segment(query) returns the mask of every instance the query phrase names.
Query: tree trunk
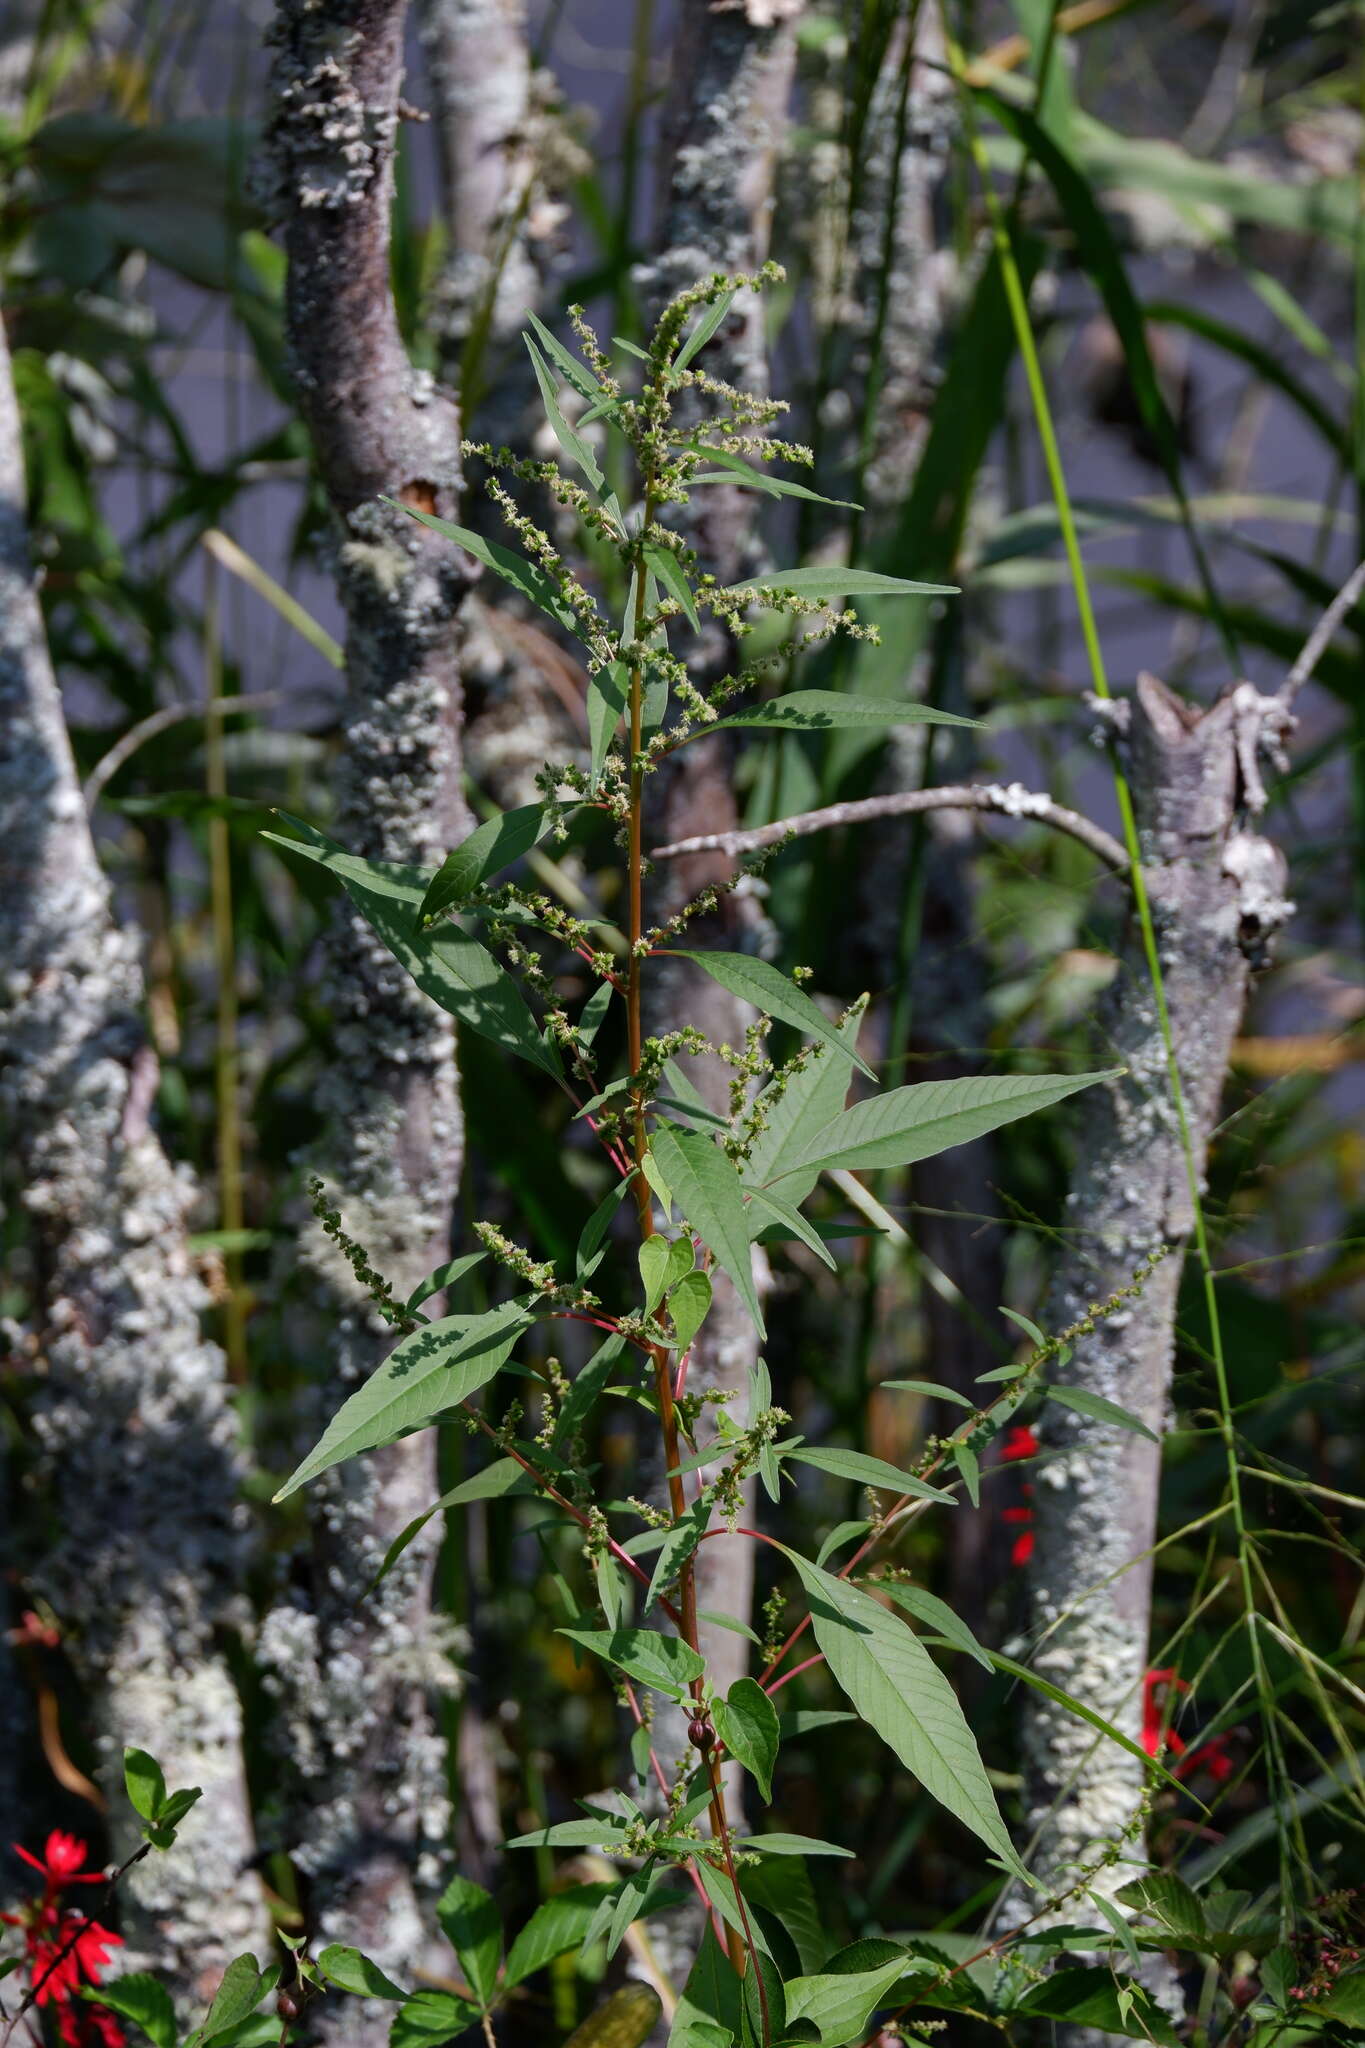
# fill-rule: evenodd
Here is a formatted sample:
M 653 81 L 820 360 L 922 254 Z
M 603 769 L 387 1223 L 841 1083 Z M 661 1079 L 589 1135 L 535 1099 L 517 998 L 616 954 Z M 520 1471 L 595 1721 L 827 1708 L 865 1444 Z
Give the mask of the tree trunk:
M 389 226 L 407 0 L 281 0 L 274 29 L 268 198 L 289 257 L 285 318 L 298 397 L 336 518 L 336 576 L 346 614 L 348 691 L 334 833 L 349 849 L 371 857 L 430 864 L 468 828 L 461 793 L 457 613 L 464 580 L 453 549 L 377 499 L 383 494 L 422 509 L 453 513 L 460 481 L 458 416 L 452 402 L 406 360 L 389 288 Z M 318 1931 L 360 1946 L 394 1976 L 410 1982 L 426 1948 L 417 1891 L 435 1878 L 448 1827 L 444 1748 L 434 1728 L 429 1695 L 456 1679 L 429 1601 L 433 1539 L 415 1544 L 374 1595 L 362 1597 L 394 1533 L 435 1498 L 434 1440 L 430 1431 L 326 1475 L 309 1493 L 311 1544 L 297 1595 L 269 1618 L 262 1646 L 297 1775 L 292 1790 L 295 1858 L 309 1876 Z M 318 1093 L 324 1131 L 308 1160 L 352 1234 L 401 1293 L 447 1256 L 462 1140 L 451 1020 L 421 995 L 360 918 L 339 904 L 328 935 L 324 999 L 335 1023 L 334 1057 Z M 308 1419 L 312 1435 L 391 1348 L 392 1331 L 376 1317 L 344 1261 L 316 1227 L 305 1234 L 299 1257 L 326 1334 Z M 358 2048 L 387 2035 L 388 2012 L 372 2007 L 319 2018 L 322 2035 Z
M 139 1841 L 122 1787 L 122 1749 L 142 1746 L 159 1759 L 170 1786 L 204 1788 L 177 1847 L 141 1863 L 120 1888 L 125 1927 L 139 1964 L 155 1968 L 182 2002 L 199 2004 L 237 1950 L 269 1941 L 243 1778 L 240 1704 L 214 1630 L 231 1619 L 243 1561 L 236 1436 L 221 1354 L 199 1331 L 208 1296 L 188 1252 L 186 1223 L 195 1188 L 169 1161 L 150 1123 L 158 1070 L 142 1021 L 143 982 L 135 941 L 114 922 L 80 793 L 28 555 L 20 426 L 2 324 L 0 328 L 0 837 L 4 870 L 0 921 L 5 1003 L 0 1015 L 0 1110 L 32 1234 L 34 1314 L 42 1368 L 34 1420 L 60 1533 L 33 1575 L 59 1615 L 68 1651 L 86 1687 L 111 1810 L 114 1854 L 124 1857 Z
M 1128 766 L 1197 1171 L 1202 1175 L 1252 971 L 1292 907 L 1284 899 L 1282 857 L 1246 826 L 1240 763 L 1249 759 L 1243 684 L 1203 713 L 1145 675 L 1130 707 Z M 1048 1329 L 1067 1328 L 1122 1287 L 1165 1245 L 1171 1248 L 1132 1304 L 1104 1318 L 1075 1344 L 1064 1381 L 1120 1404 L 1160 1436 L 1167 1413 L 1180 1270 L 1193 1222 L 1182 1143 L 1171 1102 L 1165 1051 L 1139 930 L 1132 926 L 1099 1022 L 1104 1061 L 1126 1068 L 1121 1078 L 1088 1094 L 1065 1221 L 1064 1250 L 1047 1309 Z M 1139 1742 L 1148 1642 L 1160 1445 L 1048 1403 L 1039 1430 L 1043 1455 L 1034 1478 L 1035 1542 L 1029 1572 L 1039 1671 Z M 1023 1701 L 1034 1867 L 1045 1883 L 1074 1881 L 1067 1868 L 1127 1833 L 1125 1856 L 1096 1881 L 1113 1893 L 1144 1864 L 1143 1843 L 1133 1835 L 1144 1785 L 1144 1764 L 1031 1691 Z

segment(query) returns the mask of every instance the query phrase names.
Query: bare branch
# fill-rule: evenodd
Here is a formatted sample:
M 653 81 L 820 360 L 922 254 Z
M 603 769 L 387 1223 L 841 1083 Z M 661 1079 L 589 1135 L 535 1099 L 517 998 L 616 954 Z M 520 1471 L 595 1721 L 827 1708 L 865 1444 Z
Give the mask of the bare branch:
M 1343 618 L 1354 605 L 1365 588 L 1365 560 L 1356 567 L 1315 626 L 1277 695 L 1286 706 L 1291 705 L 1299 689 L 1309 680 Z
M 1126 875 L 1130 867 L 1126 850 L 1112 835 L 1082 815 L 1017 784 L 949 785 L 924 790 L 904 791 L 828 806 L 759 828 L 702 835 L 651 850 L 653 859 L 670 859 L 709 851 L 735 856 L 774 845 L 789 837 L 803 837 L 823 830 L 879 819 L 943 810 L 978 811 L 1041 822 L 1078 840 L 1115 872 Z
M 165 706 L 131 726 L 100 759 L 87 778 L 82 792 L 87 811 L 93 811 L 105 787 L 131 756 L 146 743 L 181 721 L 208 718 L 215 709 L 220 716 L 270 709 L 282 702 L 282 693 L 277 690 L 245 694 L 224 699 L 216 706 L 201 704 L 184 704 Z

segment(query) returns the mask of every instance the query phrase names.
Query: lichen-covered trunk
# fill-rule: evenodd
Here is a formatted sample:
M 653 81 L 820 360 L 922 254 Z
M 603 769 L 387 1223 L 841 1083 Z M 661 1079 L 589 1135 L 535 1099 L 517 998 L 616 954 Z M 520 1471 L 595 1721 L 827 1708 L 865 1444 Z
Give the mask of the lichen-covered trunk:
M 1202 1175 L 1253 967 L 1286 914 L 1281 857 L 1243 820 L 1237 692 L 1202 713 L 1145 675 L 1132 702 L 1127 764 L 1198 1176 Z M 1137 1296 L 1076 1341 L 1064 1381 L 1120 1404 L 1160 1437 L 1167 1412 L 1180 1270 L 1193 1222 L 1186 1162 L 1171 1098 L 1165 1048 L 1139 930 L 1129 932 L 1098 1024 L 1104 1063 L 1124 1067 L 1121 1078 L 1089 1092 L 1079 1124 L 1079 1145 L 1046 1322 L 1051 1330 L 1071 1326 L 1134 1279 L 1140 1267 L 1170 1247 Z M 1048 1403 L 1039 1428 L 1042 1454 L 1034 1477 L 1035 1537 L 1029 1576 L 1039 1672 L 1140 1743 L 1142 1682 L 1147 1661 L 1160 1444 Z M 1124 1837 L 1123 1858 L 1096 1881 L 1112 1893 L 1145 1861 L 1137 1826 L 1145 1773 L 1143 1763 L 1058 1706 L 1029 1691 L 1023 1707 L 1034 1867 L 1045 1882 L 1070 1883 L 1067 1867 Z
M 452 513 L 460 482 L 456 408 L 405 357 L 389 287 L 389 226 L 407 0 L 281 0 L 276 18 L 264 198 L 282 229 L 287 256 L 286 323 L 297 394 L 335 517 L 335 574 L 345 611 L 348 690 L 333 832 L 351 850 L 373 857 L 432 865 L 466 827 L 460 784 L 457 612 L 463 584 L 455 551 L 379 498 Z M 263 1632 L 262 1653 L 278 1703 L 283 1750 L 291 1760 L 291 1849 L 310 1880 L 310 1913 L 321 1934 L 358 1945 L 401 1981 L 411 1981 L 428 1947 L 418 1902 L 448 1831 L 444 1749 L 432 1720 L 432 1692 L 456 1679 L 430 1600 L 431 1543 L 416 1543 L 373 1595 L 365 1592 L 394 1533 L 435 1498 L 434 1447 L 430 1431 L 327 1475 L 308 1492 L 309 1542 L 291 1598 L 278 1604 Z M 360 918 L 339 904 L 327 936 L 324 993 L 334 1027 L 332 1058 L 318 1095 L 322 1130 L 307 1162 L 376 1266 L 402 1291 L 446 1257 L 462 1143 L 451 1021 L 420 994 Z M 321 1334 L 305 1425 L 314 1432 L 391 1348 L 392 1331 L 377 1319 L 345 1263 L 316 1226 L 305 1233 L 299 1256 Z M 386 2036 L 388 2013 L 375 2006 L 315 2022 L 324 2036 L 357 2048 Z
M 539 296 L 540 279 L 528 245 L 528 217 L 537 168 L 533 132 L 532 82 L 525 0 L 419 0 L 420 32 L 429 70 L 449 250 L 434 312 L 448 371 L 455 382 L 462 354 L 472 334 L 498 343 L 514 339 Z
M 673 111 L 658 246 L 640 282 L 654 305 L 714 272 L 754 271 L 766 257 L 774 165 L 785 136 L 795 52 L 795 22 L 756 27 L 742 10 L 718 14 L 705 0 L 687 0 L 678 29 L 670 101 Z M 735 825 L 731 752 L 721 738 L 695 743 L 646 787 L 656 842 Z M 713 1387 L 727 1396 L 727 1413 L 742 1426 L 747 1418 L 750 1373 L 757 1357 L 756 1331 L 726 1276 L 716 1274 L 713 1307 L 693 1349 L 688 1384 L 693 1392 Z M 651 1030 L 694 1024 L 712 1041 L 741 1049 L 753 1013 L 694 963 L 673 959 L 652 977 Z M 755 494 L 720 486 L 700 491 L 674 522 L 722 582 L 734 581 L 758 562 Z M 710 375 L 755 395 L 768 390 L 767 352 L 758 295 L 745 291 L 697 363 Z M 753 1542 L 736 1538 L 701 1545 L 697 1565 L 697 1607 L 747 1623 L 753 1601 Z M 739 951 L 754 946 L 757 920 L 754 899 L 722 894 L 718 910 L 689 926 L 689 945 Z M 656 894 L 653 914 L 661 920 L 674 914 L 700 890 L 728 877 L 728 862 L 704 855 L 671 864 Z M 721 1694 L 748 1669 L 748 1640 L 733 1629 L 702 1620 L 698 1631 L 710 1678 Z M 712 1109 L 729 1114 L 729 1070 L 714 1058 L 683 1062 Z M 717 633 L 701 644 L 694 666 L 702 686 L 723 674 L 732 649 Z M 662 1713 L 661 1750 L 670 1757 L 686 1751 L 684 1712 Z M 727 1765 L 727 1794 L 738 1813 L 743 1795 L 739 1772 Z M 715 1435 L 710 1413 L 699 1423 L 699 1443 Z
M 150 1122 L 158 1069 L 142 1020 L 143 982 L 135 939 L 115 923 L 82 802 L 28 554 L 20 425 L 2 325 L 0 329 L 0 975 L 0 1123 L 29 1231 L 38 1380 L 33 1418 L 57 1535 L 45 1557 L 23 1562 L 57 1613 L 69 1655 L 89 1690 L 91 1725 L 110 1802 L 114 1853 L 126 1855 L 139 1841 L 122 1787 L 122 1748 L 140 1746 L 159 1758 L 170 1785 L 204 1788 L 175 1850 L 140 1863 L 121 1889 L 124 1926 L 138 1960 L 156 1969 L 187 2007 L 200 2002 L 234 1953 L 268 1939 L 243 1776 L 240 1703 L 214 1632 L 232 1617 L 243 1558 L 237 1439 L 221 1354 L 199 1329 L 208 1296 L 188 1251 L 187 1218 L 195 1188 L 169 1160 Z

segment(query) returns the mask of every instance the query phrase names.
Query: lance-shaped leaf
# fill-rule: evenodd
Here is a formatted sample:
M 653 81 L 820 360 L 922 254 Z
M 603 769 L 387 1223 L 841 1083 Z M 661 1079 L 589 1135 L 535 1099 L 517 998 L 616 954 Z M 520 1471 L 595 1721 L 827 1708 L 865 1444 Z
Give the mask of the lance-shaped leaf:
M 840 729 L 867 728 L 881 729 L 914 724 L 931 724 L 979 728 L 979 721 L 945 712 L 932 706 L 902 700 L 862 697 L 838 691 L 803 688 L 727 716 L 710 725 L 698 727 L 688 738 L 700 737 L 710 732 L 734 728 L 767 728 L 811 732 Z
M 785 1454 L 797 1461 L 860 1485 L 894 1491 L 901 1494 L 953 1504 L 953 1496 L 921 1479 L 878 1458 L 850 1450 L 802 1445 Z
M 887 1578 L 876 1581 L 877 1589 L 925 1624 L 954 1647 L 968 1655 L 988 1670 L 992 1669 L 991 1659 L 968 1626 L 945 1601 L 921 1588 L 901 1580 Z
M 677 948 L 668 952 L 693 961 L 724 988 L 755 1009 L 783 1021 L 854 1062 L 871 1079 L 875 1072 L 798 984 L 767 961 L 745 954 Z
M 582 625 L 577 615 L 565 599 L 554 579 L 538 566 L 510 550 L 467 528 L 391 499 L 384 500 L 416 521 L 457 544 L 567 630 L 581 639 Z
M 430 877 L 424 871 L 399 864 L 369 862 L 346 853 L 308 824 L 282 813 L 297 838 L 271 833 L 263 835 L 289 850 L 314 861 L 341 880 L 354 904 L 423 992 L 470 1029 L 558 1078 L 561 1068 L 558 1052 L 539 1030 L 515 982 L 482 945 L 456 926 L 420 933 L 414 928 Z
M 817 1184 L 819 1169 L 792 1170 L 816 1134 L 841 1113 L 847 1098 L 850 1076 L 844 1061 L 819 1045 L 811 1059 L 790 1081 L 785 1090 L 774 1091 L 772 1083 L 758 1096 L 766 1117 L 742 1172 L 746 1186 L 765 1185 L 783 1176 L 780 1198 L 798 1208 Z M 854 1006 L 837 1030 L 846 1048 L 853 1052 L 866 1003 Z
M 507 1457 L 498 1460 L 444 1494 L 427 1509 L 408 1523 L 390 1545 L 369 1589 L 372 1592 L 436 1513 L 475 1501 L 503 1497 L 514 1491 L 529 1493 L 535 1492 L 534 1483 L 523 1466 L 515 1458 Z
M 1116 1078 L 1124 1069 L 1056 1076 L 1035 1075 L 967 1077 L 908 1085 L 854 1105 L 813 1135 L 800 1154 L 768 1177 L 780 1180 L 800 1170 L 863 1169 L 907 1166 L 990 1132 L 1036 1110 L 1046 1108 L 1095 1083 Z
M 670 368 L 674 379 L 685 369 L 699 352 L 716 334 L 728 314 L 737 292 L 733 289 L 726 292 L 704 309 L 680 347 Z
M 681 1702 L 691 1681 L 704 1675 L 704 1660 L 681 1639 L 648 1629 L 580 1630 L 565 1628 L 558 1632 L 624 1671 L 627 1675 Z
M 987 1649 L 986 1654 L 996 1668 L 1011 1675 L 1078 1718 L 1085 1721 L 1135 1758 L 1171 1788 L 1184 1791 L 1187 1797 L 1196 1797 L 1135 1741 L 1081 1700 L 1041 1676 L 1038 1672 L 994 1649 Z
M 573 354 L 529 308 L 527 317 L 545 353 L 555 364 L 567 382 L 583 396 L 595 401 L 605 395 L 590 368 Z
M 780 1734 L 777 1711 L 768 1696 L 754 1679 L 746 1676 L 733 1682 L 725 1699 L 716 1701 L 713 1708 L 713 1720 L 716 1731 L 729 1754 L 753 1776 L 766 1803 L 772 1799 L 772 1775 L 778 1753 Z
M 794 1552 L 788 1552 L 810 1598 L 813 1631 L 834 1678 L 867 1723 L 877 1731 L 929 1793 L 983 1840 L 1017 1876 L 1024 1876 L 988 1779 L 973 1735 L 950 1684 L 911 1629 L 867 1593 L 834 1577 Z
M 732 1161 L 708 1136 L 660 1123 L 652 1138 L 650 1152 L 683 1215 L 729 1274 L 760 1335 L 766 1334 L 754 1281 L 743 1185 Z
M 647 544 L 644 550 L 645 557 L 664 592 L 678 603 L 694 631 L 700 631 L 700 618 L 693 592 L 680 563 L 671 550 L 659 544 Z
M 685 1562 L 696 1550 L 710 1519 L 710 1503 L 703 1499 L 694 1502 L 683 1517 L 672 1524 L 663 1534 L 644 1604 L 643 1613 L 648 1614 L 656 1601 L 673 1581 Z
M 529 335 L 523 335 L 531 359 L 548 421 L 560 446 L 581 471 L 594 492 L 600 494 L 604 487 L 605 479 L 591 447 L 569 422 L 563 412 L 552 376 L 541 352 Z
M 317 1960 L 318 1971 L 330 1983 L 341 1989 L 360 1996 L 401 2003 L 409 1995 L 398 1986 L 369 1958 L 352 1945 L 332 1944 L 322 1950 Z
M 1086 1388 L 1049 1384 L 1044 1387 L 1045 1397 L 1088 1418 L 1144 1437 L 1153 1442 L 1159 1442 L 1159 1438 L 1147 1424 L 1126 1408 Z
M 796 1208 L 768 1189 L 756 1187 L 749 1192 L 750 1235 L 756 1239 L 774 1226 L 807 1245 L 825 1265 L 834 1271 L 836 1263 L 817 1230 L 804 1219 Z
M 496 1374 L 533 1318 L 524 1300 L 513 1300 L 481 1315 L 448 1316 L 406 1336 L 378 1369 L 351 1395 L 275 1499 L 284 1499 L 328 1468 L 410 1433 L 466 1400 Z
M 829 498 L 798 482 L 779 477 L 766 470 L 755 467 L 730 452 L 701 443 L 692 443 L 691 450 L 722 466 L 715 470 L 695 473 L 688 481 L 690 487 L 712 484 L 728 484 L 736 487 L 756 489 L 772 497 L 792 497 L 841 509 L 864 510 L 857 503 Z
M 842 597 L 871 596 L 881 597 L 951 595 L 960 594 L 957 586 L 920 582 L 853 567 L 834 565 L 817 565 L 769 572 L 729 586 L 726 595 L 738 597 L 749 596 L 761 603 L 764 590 L 789 593 L 808 600 L 831 600 Z
M 601 776 L 612 739 L 629 700 L 629 674 L 623 662 L 602 663 L 589 677 L 586 704 L 591 756 L 591 775 L 594 782 Z
M 539 803 L 511 809 L 479 826 L 447 855 L 428 886 L 419 911 L 419 923 L 424 924 L 465 899 L 489 877 L 520 858 L 543 837 L 551 821 L 551 807 Z

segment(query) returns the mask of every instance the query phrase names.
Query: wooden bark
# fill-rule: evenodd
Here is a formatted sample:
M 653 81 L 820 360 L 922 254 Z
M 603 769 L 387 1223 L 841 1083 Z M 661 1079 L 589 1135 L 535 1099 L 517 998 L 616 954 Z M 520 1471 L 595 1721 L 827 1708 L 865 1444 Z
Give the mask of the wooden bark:
M 407 362 L 389 289 L 389 223 L 407 0 L 281 0 L 275 21 L 265 198 L 282 231 L 288 262 L 286 321 L 296 392 L 335 517 L 335 574 L 345 610 L 348 693 L 333 832 L 351 851 L 429 865 L 468 828 L 461 795 L 457 614 L 463 583 L 456 551 L 378 498 L 453 514 L 459 483 L 459 422 L 452 401 Z M 263 1631 L 262 1654 L 280 1703 L 283 1750 L 293 1761 L 291 1848 L 310 1880 L 318 1932 L 358 1945 L 401 1981 L 411 1981 L 426 1948 L 418 1891 L 437 1877 L 448 1825 L 444 1749 L 432 1721 L 431 1694 L 456 1679 L 430 1604 L 431 1543 L 417 1543 L 374 1595 L 361 1597 L 394 1533 L 435 1497 L 434 1440 L 429 1432 L 329 1474 L 309 1492 L 310 1547 L 296 1592 L 278 1605 Z M 339 904 L 327 939 L 324 998 L 334 1021 L 334 1057 L 318 1091 L 323 1131 L 308 1161 L 379 1269 L 402 1291 L 446 1256 L 462 1143 L 451 1021 L 420 994 L 362 921 Z M 316 1229 L 306 1233 L 300 1254 L 324 1337 L 303 1431 L 310 1439 L 392 1344 L 341 1258 Z M 356 2048 L 386 2036 L 388 2011 L 321 2011 L 321 2033 Z
M 1127 763 L 1198 1174 L 1202 1176 L 1253 968 L 1288 913 L 1281 856 L 1248 825 L 1243 768 L 1254 756 L 1259 733 L 1248 735 L 1246 685 L 1202 712 L 1145 675 L 1132 702 Z M 1122 1078 L 1087 1093 L 1078 1121 L 1078 1153 L 1064 1221 L 1064 1250 L 1046 1312 L 1050 1330 L 1069 1326 L 1121 1287 L 1164 1245 L 1172 1249 L 1132 1304 L 1102 1320 L 1076 1343 L 1063 1379 L 1119 1403 L 1160 1436 L 1166 1420 L 1180 1270 L 1193 1223 L 1184 1155 L 1172 1103 L 1162 1036 L 1139 931 L 1130 928 L 1097 1026 L 1103 1063 L 1124 1066 Z M 1160 1445 L 1048 1403 L 1039 1430 L 1043 1455 L 1034 1477 L 1035 1545 L 1029 1571 L 1037 1670 L 1140 1741 L 1142 1680 L 1147 1661 Z M 1143 1763 L 1031 1691 L 1023 1701 L 1034 1867 L 1047 1883 L 1133 1826 L 1143 1790 Z M 1115 1891 L 1145 1862 L 1143 1842 L 1130 1836 L 1124 1858 L 1098 1881 Z
M 176 1849 L 138 1864 L 120 1891 L 125 1928 L 140 1966 L 153 1966 L 187 2007 L 200 2004 L 234 1953 L 268 1940 L 242 1769 L 240 1703 L 214 1631 L 231 1621 L 243 1560 L 237 1441 L 221 1352 L 199 1330 L 208 1297 L 187 1247 L 187 1221 L 195 1186 L 168 1158 L 150 1121 L 158 1069 L 142 1020 L 143 980 L 135 940 L 115 922 L 82 802 L 28 554 L 20 425 L 2 323 L 0 327 L 0 1070 L 0 1126 L 30 1232 L 38 1386 L 34 1423 L 57 1536 L 44 1558 L 22 1561 L 59 1616 L 68 1652 L 89 1691 L 92 1725 L 110 1805 L 115 1854 L 125 1856 L 139 1841 L 122 1787 L 122 1749 L 137 1745 L 157 1756 L 171 1785 L 204 1788 Z M 0 1792 L 12 1814 L 13 1785 Z

